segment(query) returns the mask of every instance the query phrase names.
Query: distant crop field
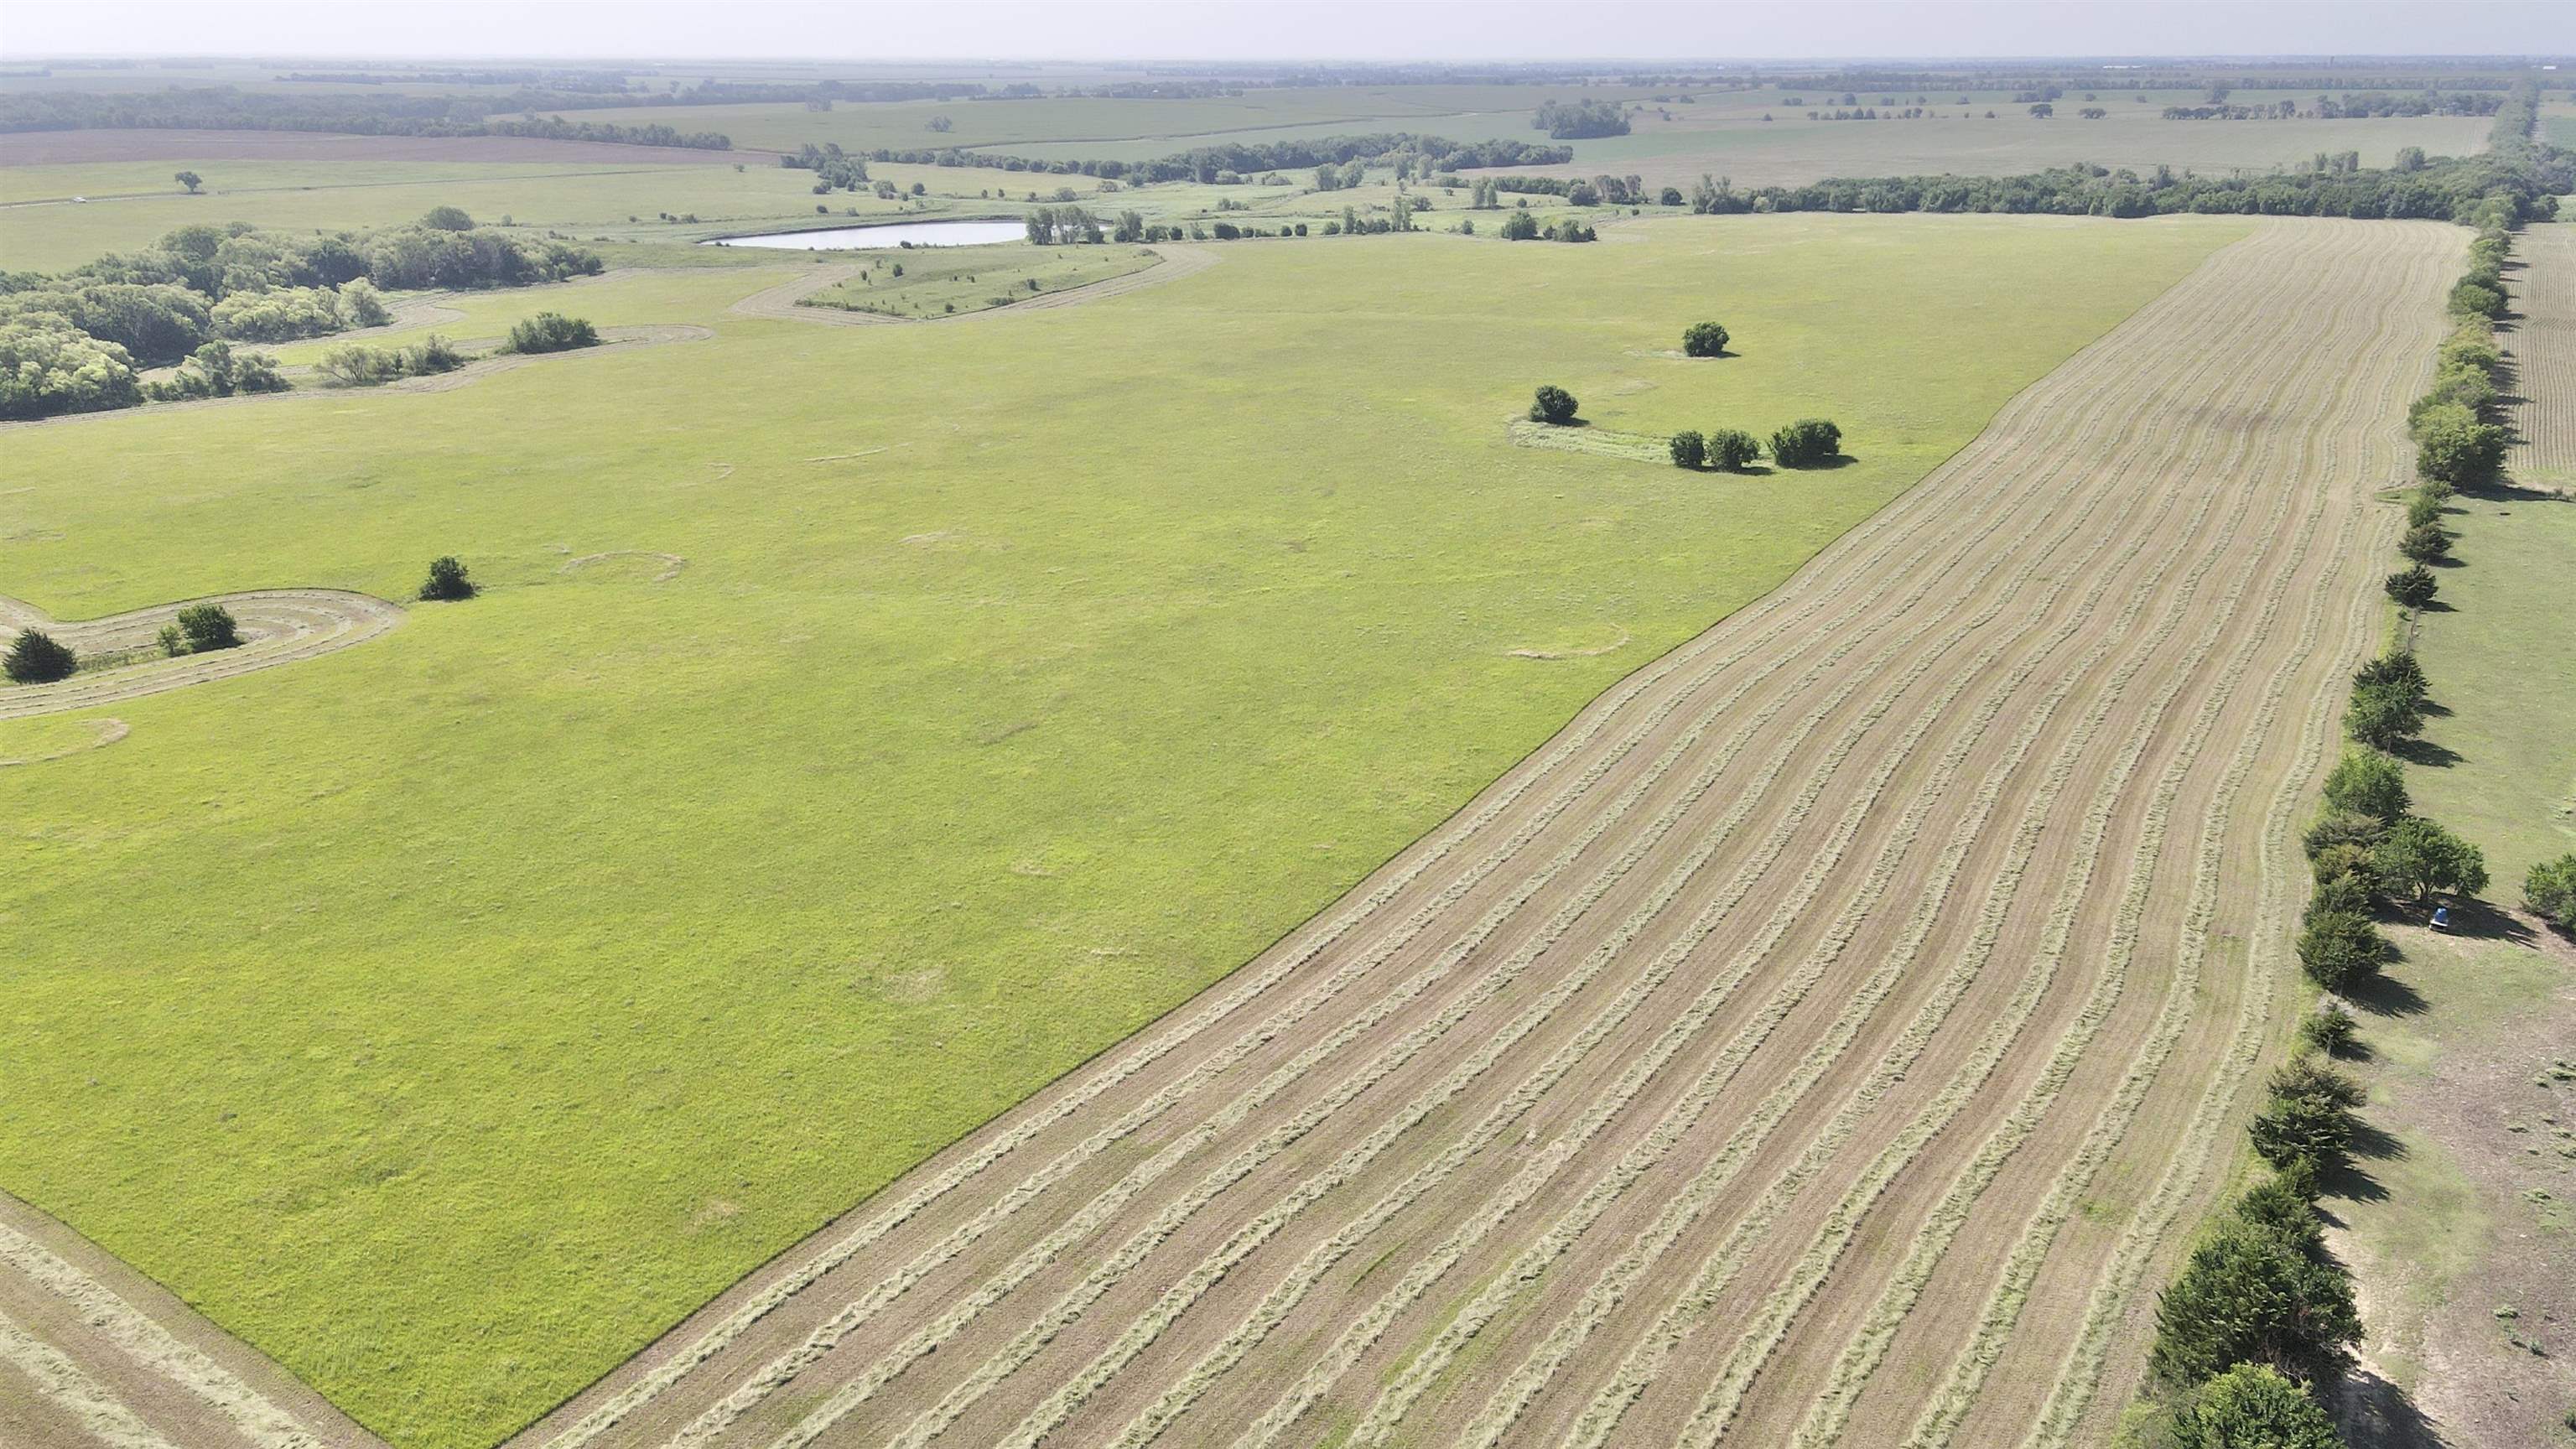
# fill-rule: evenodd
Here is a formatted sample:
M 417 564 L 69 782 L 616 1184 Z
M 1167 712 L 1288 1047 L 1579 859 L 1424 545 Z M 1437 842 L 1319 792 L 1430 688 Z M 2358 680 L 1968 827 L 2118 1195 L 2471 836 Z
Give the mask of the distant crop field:
M 10 910 L 0 921 L 13 1030 L 44 1048 L 13 1063 L 0 1184 L 74 1225 L 409 1449 L 487 1446 L 610 1370 L 738 1278 L 1263 950 L 1470 800 L 1612 683 L 1752 601 L 1966 446 L 2006 402 L 2250 231 L 2236 218 L 1735 217 L 1656 221 L 1574 248 L 1427 235 L 1232 244 L 1206 269 L 1091 305 L 839 329 L 732 310 L 809 260 L 440 300 L 451 336 L 490 336 L 533 307 L 709 337 L 540 358 L 439 391 L 310 393 L 0 430 L 9 593 L 62 620 L 259 587 L 341 588 L 404 601 L 438 553 L 469 559 L 483 597 L 425 606 L 363 646 L 115 705 L 121 739 L 8 771 Z M 1634 434 L 1834 416 L 1854 458 L 1838 470 L 1729 476 L 1514 446 L 1511 424 L 1541 380 L 1566 385 L 1601 429 Z M 1808 741 L 1739 755 L 1796 767 L 1762 792 L 1717 791 L 1762 817 L 1691 836 L 1751 849 L 1817 779 L 1816 829 L 1859 797 L 1814 754 L 1859 725 L 1816 699 L 1769 718 Z M 2210 512 L 2209 547 L 2240 499 L 2285 508 L 2297 489 L 2210 494 L 2225 467 L 2123 473 L 2086 507 Z M 1993 551 L 1867 577 L 1836 597 L 1895 611 L 1888 593 L 2040 558 Z M 2002 470 L 2029 494 L 1937 512 L 1947 527 L 2024 529 L 2055 509 L 2041 473 Z M 95 712 L 0 723 L 0 759 L 74 749 Z M 1714 364 L 1669 357 L 1685 322 L 1724 318 L 1739 355 Z M 935 1362 L 967 1372 L 1002 1347 L 991 1315 Z M 1863 665 L 1903 613 L 1818 644 Z M 1085 1413 L 1140 1412 L 1178 1378 L 1088 1400 Z M 886 1401 L 927 1407 L 947 1368 L 905 1377 Z M 1049 1380 L 1041 1366 L 978 1408 L 975 1426 Z M 1520 1063 L 1550 1042 L 1467 1029 Z M 2358 309 L 2377 283 L 2320 255 Z M 1058 1282 L 1039 1278 L 1020 1321 L 1047 1322 Z M 1947 666 L 1915 676 L 1933 690 L 1992 678 Z M 1106 1216 L 1123 1238 L 1175 1197 Z M 2416 356 L 2347 338 L 2339 362 Z M 2056 278 L 2044 313 L 2020 307 L 2032 276 Z M 1797 836 L 1775 858 L 1817 862 L 1825 842 Z M 1356 1084 L 1338 1057 L 1301 1091 Z M 1892 795 L 1862 849 L 1907 817 Z M 2084 765 L 2069 808 L 2110 788 Z M 1192 1328 L 1155 1353 L 1221 1347 Z M 760 1412 L 820 1408 L 796 1386 Z

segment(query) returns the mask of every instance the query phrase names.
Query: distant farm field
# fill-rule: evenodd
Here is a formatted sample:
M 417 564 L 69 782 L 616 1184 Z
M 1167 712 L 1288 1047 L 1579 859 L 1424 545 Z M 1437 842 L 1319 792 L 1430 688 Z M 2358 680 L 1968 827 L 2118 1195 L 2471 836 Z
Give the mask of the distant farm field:
M 1742 217 L 1645 223 L 1580 249 L 1425 236 L 1238 244 L 1210 269 L 1099 304 L 912 326 L 822 327 L 728 310 L 809 262 L 650 275 L 452 301 L 451 336 L 489 335 L 535 307 L 714 336 L 538 359 L 443 392 L 314 394 L 0 430 L 8 593 L 66 620 L 257 586 L 330 586 L 407 599 L 432 555 L 464 555 L 488 592 L 468 605 L 418 606 L 385 638 L 290 666 L 117 704 L 122 740 L 7 772 L 9 891 L 0 926 L 15 1036 L 0 1185 L 61 1217 L 248 1339 L 405 1448 L 487 1445 L 593 1380 L 768 1257 L 1257 953 L 1482 789 L 1610 683 L 1744 605 L 1965 446 L 2006 401 L 2252 229 L 2240 219 Z M 1513 445 L 1510 424 L 1541 380 L 1568 386 L 1605 433 L 1838 419 L 1854 461 L 1837 470 L 1730 477 Z M 1722 318 L 1740 355 L 1710 364 L 1669 356 L 1684 323 Z M 64 749 L 64 717 L 0 723 L 0 759 Z M 2023 308 L 2031 277 L 2052 278 L 2049 309 Z

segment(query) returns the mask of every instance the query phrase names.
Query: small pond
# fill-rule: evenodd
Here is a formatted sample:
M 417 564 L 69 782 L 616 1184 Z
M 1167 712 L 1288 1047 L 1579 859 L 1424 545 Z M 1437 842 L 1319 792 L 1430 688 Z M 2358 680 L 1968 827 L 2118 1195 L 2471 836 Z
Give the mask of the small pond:
M 982 220 L 974 221 L 945 221 L 819 229 L 721 238 L 709 245 L 802 250 L 858 250 L 895 249 L 905 245 L 925 247 L 989 244 L 1023 239 L 1027 235 L 1024 222 Z

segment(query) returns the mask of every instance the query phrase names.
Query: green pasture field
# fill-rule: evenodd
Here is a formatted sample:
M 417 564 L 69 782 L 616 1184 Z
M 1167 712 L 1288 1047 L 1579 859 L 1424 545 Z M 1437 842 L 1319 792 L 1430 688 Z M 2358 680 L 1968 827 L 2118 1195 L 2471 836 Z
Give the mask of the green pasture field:
M 861 277 L 813 295 L 808 304 L 908 318 L 927 318 L 985 310 L 1130 274 L 1157 263 L 1151 251 L 1121 245 L 1039 248 L 1014 243 L 1009 246 L 916 250 L 874 261 Z
M 2435 768 L 2410 768 L 2407 783 L 2419 809 L 2482 846 L 2492 878 L 2490 897 L 2513 903 L 2530 864 L 2576 850 L 2576 732 L 2566 726 L 2576 721 L 2576 592 L 2566 587 L 2569 564 L 2576 559 L 2576 499 L 2517 490 L 2455 496 L 2442 522 L 2455 536 L 2451 554 L 2459 566 L 2440 569 L 2440 607 L 2424 615 L 2417 642 L 2438 704 L 2449 712 L 2427 721 Z
M 403 1449 L 478 1449 L 543 1413 L 746 1272 L 934 1151 L 1234 968 L 1457 807 L 1607 685 L 1760 594 L 1961 446 L 2011 396 L 2245 232 L 2236 218 L 1774 217 L 1660 219 L 1576 248 L 1427 235 L 1235 243 L 1212 270 L 1098 304 L 927 326 L 830 328 L 724 310 L 794 265 L 625 277 L 474 300 L 454 336 L 495 331 L 514 308 L 712 326 L 715 339 L 554 355 L 438 393 L 327 392 L 0 429 L 8 590 L 63 618 L 260 585 L 336 585 L 406 599 L 433 555 L 460 554 L 487 591 L 468 604 L 420 605 L 386 637 L 300 664 L 114 705 L 128 739 L 0 775 L 0 947 L 11 1049 L 0 1185 L 59 1216 L 272 1355 Z M 1642 434 L 1833 416 L 1854 459 L 1839 470 L 1724 476 L 1512 445 L 1510 424 L 1542 381 L 1569 387 L 1601 428 Z M 1736 357 L 1694 362 L 1662 355 L 1700 318 L 1728 324 Z M 67 723 L 0 723 L 0 759 L 60 747 Z M 1510 651 L 1599 647 L 1608 654 L 1536 661 Z

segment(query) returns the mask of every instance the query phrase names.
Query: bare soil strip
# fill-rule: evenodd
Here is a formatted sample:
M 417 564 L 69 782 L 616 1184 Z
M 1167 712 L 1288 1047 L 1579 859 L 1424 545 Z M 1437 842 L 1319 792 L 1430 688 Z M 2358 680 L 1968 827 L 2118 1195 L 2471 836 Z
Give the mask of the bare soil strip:
M 69 1229 L 7 1194 L 0 1194 L 0 1440 L 30 1449 L 106 1445 L 116 1449 L 382 1449 L 381 1443 L 289 1376 Z
M 2368 636 L 2383 488 L 2404 479 L 2403 404 L 2425 369 L 2465 233 L 2433 224 L 2269 222 L 2008 405 L 1972 445 L 1770 595 L 1618 685 L 1454 818 L 1221 985 L 957 1145 L 725 1295 L 516 1441 L 527 1446 L 1209 1444 L 1829 1444 L 2091 1442 L 2136 1369 L 2142 1289 L 2207 1180 L 2286 970 L 2287 824 L 2324 750 L 2335 681 Z
M 2519 268 L 2507 276 L 2517 314 L 2500 337 L 2515 372 L 2510 392 L 2520 399 L 2510 413 L 2516 436 L 2508 458 L 2508 472 L 2520 484 L 2576 493 L 2576 222 L 2527 227 L 2516 238 Z
M 1159 243 L 1150 248 L 1163 260 L 1136 272 L 998 307 L 937 317 L 901 318 L 835 308 L 799 306 L 800 299 L 857 276 L 866 261 L 825 265 L 739 300 L 727 310 L 738 315 L 840 326 L 899 326 L 958 323 L 984 318 L 1087 304 L 1170 282 L 1202 271 L 1222 259 L 1211 247 Z
M 206 654 L 159 658 L 78 673 L 66 680 L 36 685 L 0 684 L 0 719 L 13 719 L 106 705 L 168 690 L 288 664 L 356 645 L 392 629 L 405 615 L 400 607 L 368 595 L 343 590 L 299 588 L 246 591 L 172 603 L 88 621 L 56 621 L 24 602 L 0 595 L 0 631 L 12 635 L 24 628 L 42 629 L 83 657 L 152 649 L 159 630 L 192 603 L 222 604 L 235 618 L 243 642 L 240 647 Z

